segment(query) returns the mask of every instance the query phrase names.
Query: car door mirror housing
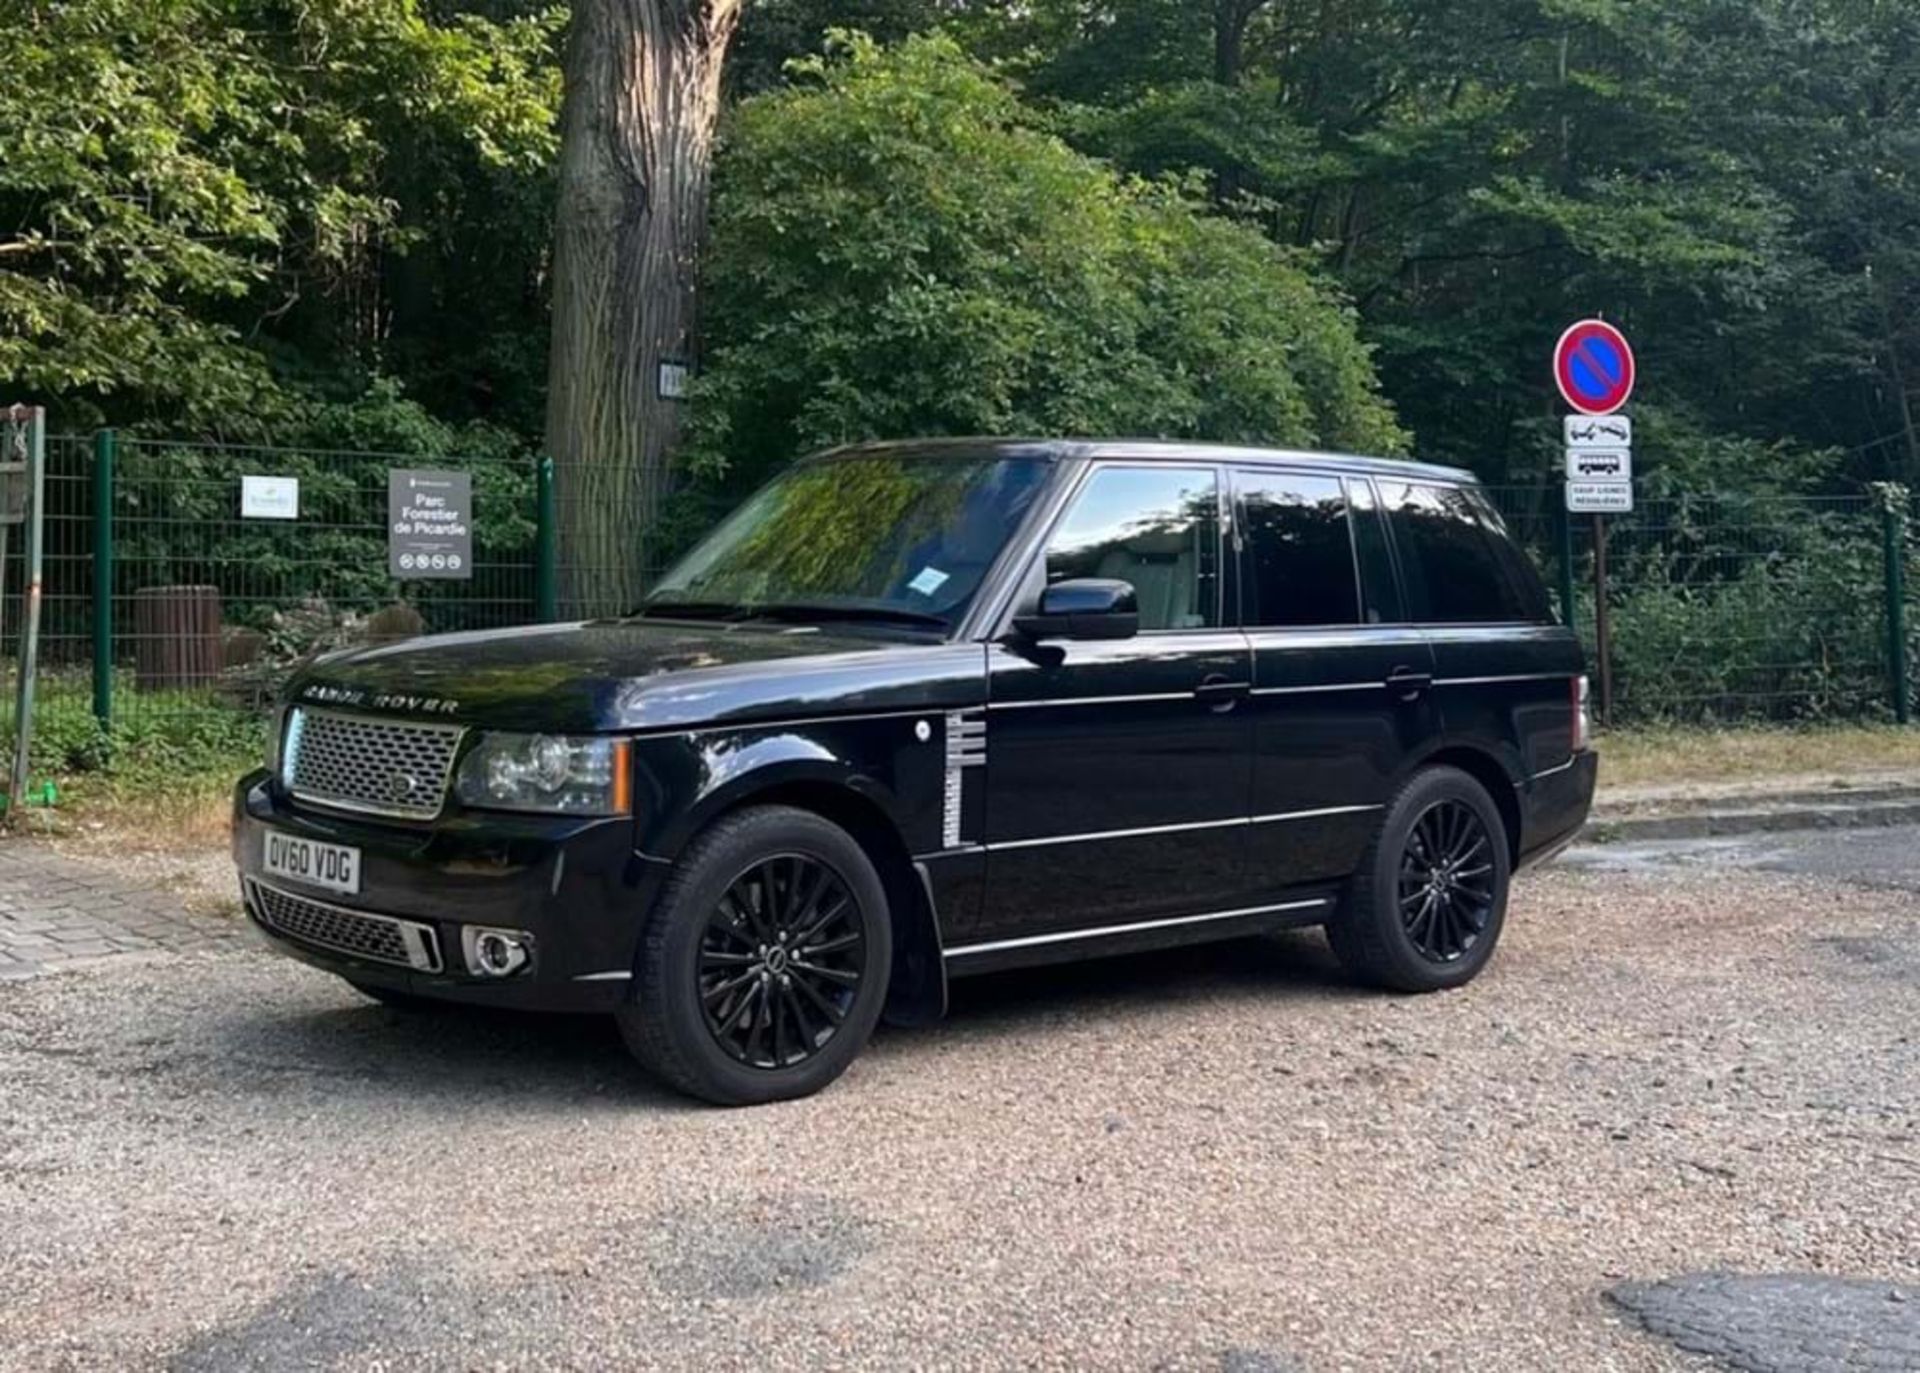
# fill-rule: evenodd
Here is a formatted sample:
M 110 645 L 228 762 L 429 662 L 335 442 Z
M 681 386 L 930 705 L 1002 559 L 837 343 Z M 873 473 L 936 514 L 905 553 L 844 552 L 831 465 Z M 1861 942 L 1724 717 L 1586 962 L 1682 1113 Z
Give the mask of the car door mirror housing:
M 1134 637 L 1140 628 L 1135 586 L 1124 580 L 1087 578 L 1062 581 L 1043 588 L 1036 607 L 1015 617 L 1015 629 L 1029 639 L 1115 640 Z

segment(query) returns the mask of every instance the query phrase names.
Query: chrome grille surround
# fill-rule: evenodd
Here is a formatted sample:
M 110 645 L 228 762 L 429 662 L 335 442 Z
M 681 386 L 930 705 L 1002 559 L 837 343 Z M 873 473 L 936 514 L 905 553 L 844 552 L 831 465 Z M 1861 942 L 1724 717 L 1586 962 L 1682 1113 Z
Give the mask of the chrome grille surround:
M 269 929 L 294 941 L 349 956 L 435 974 L 443 969 L 437 931 L 430 925 L 337 906 L 252 879 L 247 880 L 248 905 L 255 918 Z
M 282 775 L 294 799 L 325 807 L 410 820 L 434 820 L 443 809 L 455 758 L 465 732 L 463 726 L 319 710 L 302 706 L 290 711 L 283 744 Z

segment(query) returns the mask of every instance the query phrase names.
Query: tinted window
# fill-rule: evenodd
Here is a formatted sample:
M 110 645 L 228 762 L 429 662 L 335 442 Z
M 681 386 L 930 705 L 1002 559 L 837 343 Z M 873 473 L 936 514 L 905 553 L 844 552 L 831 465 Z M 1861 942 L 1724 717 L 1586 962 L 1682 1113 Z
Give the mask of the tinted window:
M 1402 623 L 1405 617 L 1392 563 L 1385 522 L 1370 481 L 1356 479 L 1349 483 L 1355 541 L 1362 586 L 1364 621 L 1369 624 Z
M 1353 625 L 1360 622 L 1357 576 L 1345 489 L 1338 478 L 1251 470 L 1239 473 L 1235 482 L 1241 490 L 1244 623 L 1249 626 L 1309 627 Z
M 1550 621 L 1554 619 L 1552 602 L 1535 566 L 1513 538 L 1503 519 L 1481 491 L 1469 489 L 1465 493 L 1487 532 L 1522 609 L 1522 618 L 1535 621 Z
M 1386 482 L 1382 486 L 1405 572 L 1411 619 L 1433 623 L 1479 623 L 1525 621 L 1534 618 L 1509 575 L 1495 538 L 1484 525 L 1473 494 L 1460 488 Z
M 1102 468 L 1091 476 L 1048 546 L 1045 571 L 1049 583 L 1078 577 L 1126 580 L 1137 590 L 1142 631 L 1212 627 L 1219 625 L 1217 476 L 1209 469 L 1154 468 Z

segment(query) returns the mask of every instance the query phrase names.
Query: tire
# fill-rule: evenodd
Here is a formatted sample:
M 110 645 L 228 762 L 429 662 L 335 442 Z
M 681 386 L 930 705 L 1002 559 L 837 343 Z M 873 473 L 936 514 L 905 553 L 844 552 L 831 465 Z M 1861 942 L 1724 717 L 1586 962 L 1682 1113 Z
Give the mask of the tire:
M 648 1071 L 683 1092 L 718 1105 L 748 1105 L 811 1095 L 838 1079 L 865 1045 L 883 1009 L 892 959 L 891 921 L 883 881 L 861 846 L 848 833 L 814 813 L 782 805 L 746 809 L 723 818 L 691 843 L 670 877 L 642 932 L 632 999 L 615 1014 L 626 1045 Z
M 1469 774 L 1451 767 L 1432 767 L 1413 776 L 1394 797 L 1349 886 L 1340 911 L 1326 931 L 1340 964 L 1357 980 L 1391 990 L 1418 994 L 1463 986 L 1473 980 L 1491 960 L 1504 924 L 1511 873 L 1510 840 L 1498 809 L 1484 787 Z
M 375 985 L 349 981 L 349 985 L 361 994 L 394 1010 L 410 1013 L 420 1013 L 442 1009 L 446 1004 L 411 993 Z

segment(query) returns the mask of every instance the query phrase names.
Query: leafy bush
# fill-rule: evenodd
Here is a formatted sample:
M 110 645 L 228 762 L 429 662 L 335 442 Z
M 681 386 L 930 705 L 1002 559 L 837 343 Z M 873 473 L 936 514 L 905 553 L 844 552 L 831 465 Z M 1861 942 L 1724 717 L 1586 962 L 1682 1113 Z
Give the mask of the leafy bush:
M 140 709 L 116 720 L 111 730 L 102 728 L 91 712 L 90 698 L 79 691 L 50 691 L 35 705 L 31 780 L 93 772 L 149 790 L 174 785 L 226 785 L 264 756 L 265 719 L 202 692 L 149 693 L 139 699 Z M 0 729 L 0 756 L 10 765 L 16 738 L 10 717 Z
M 1619 718 L 1637 721 L 1763 719 L 1777 721 L 1876 717 L 1890 708 L 1885 642 L 1885 592 L 1879 509 L 1863 503 L 1698 496 L 1651 501 L 1616 534 L 1613 591 L 1613 663 Z M 1591 625 L 1591 599 L 1583 596 L 1582 624 Z
M 1190 187 L 1126 179 L 1041 130 L 1012 93 L 946 37 L 916 37 L 887 52 L 859 36 L 842 37 L 836 57 L 798 64 L 798 84 L 744 102 L 729 121 L 718 166 L 703 310 L 708 332 L 708 368 L 698 384 L 692 467 L 706 477 L 748 484 L 804 450 L 860 438 L 957 433 L 1135 434 L 1253 441 L 1398 453 L 1406 443 L 1376 385 L 1351 312 L 1297 255 L 1203 211 Z

